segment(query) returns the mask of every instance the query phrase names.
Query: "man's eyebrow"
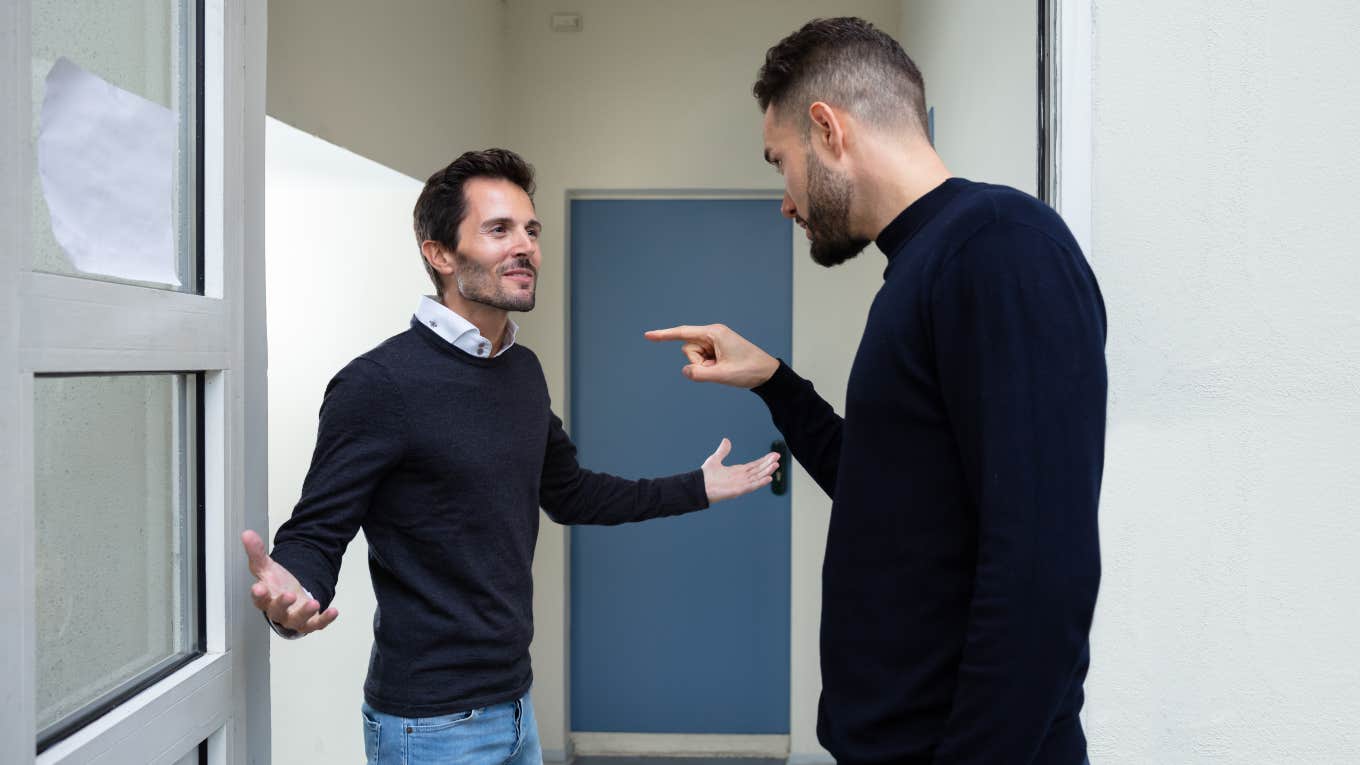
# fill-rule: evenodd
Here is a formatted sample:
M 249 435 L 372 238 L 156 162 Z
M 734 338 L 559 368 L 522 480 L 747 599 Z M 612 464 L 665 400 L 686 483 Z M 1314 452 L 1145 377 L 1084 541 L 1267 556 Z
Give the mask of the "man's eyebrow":
M 486 220 L 481 224 L 485 228 L 490 228 L 500 225 L 511 229 L 515 224 L 515 219 L 511 217 L 503 216 Z M 541 230 L 543 226 L 542 222 L 536 218 L 532 218 L 524 224 L 526 228 L 534 227 Z

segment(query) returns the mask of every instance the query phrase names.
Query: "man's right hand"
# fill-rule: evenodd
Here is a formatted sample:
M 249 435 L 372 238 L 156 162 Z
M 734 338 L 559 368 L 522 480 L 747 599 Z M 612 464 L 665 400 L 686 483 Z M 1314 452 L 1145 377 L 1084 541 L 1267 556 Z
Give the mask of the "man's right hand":
M 283 628 L 306 634 L 323 629 L 338 617 L 338 610 L 332 607 L 321 613 L 319 601 L 310 597 L 298 581 L 289 571 L 266 554 L 264 542 L 258 534 L 251 530 L 245 530 L 241 537 L 248 559 L 250 570 L 257 580 L 251 588 L 252 601 L 271 621 Z
M 770 379 L 780 366 L 778 360 L 724 325 L 715 324 L 703 326 L 680 326 L 646 332 L 644 337 L 654 342 L 683 341 L 682 351 L 690 362 L 682 371 L 689 379 L 700 382 L 712 382 L 749 389 L 757 387 Z

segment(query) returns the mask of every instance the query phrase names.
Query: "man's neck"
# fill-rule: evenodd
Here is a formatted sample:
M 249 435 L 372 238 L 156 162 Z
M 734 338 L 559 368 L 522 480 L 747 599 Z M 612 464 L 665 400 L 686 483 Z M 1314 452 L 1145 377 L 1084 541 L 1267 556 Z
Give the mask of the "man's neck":
M 493 343 L 490 356 L 494 357 L 501 351 L 508 323 L 508 311 L 465 299 L 457 292 L 446 292 L 441 298 L 444 305 L 473 324 L 485 339 Z
M 867 202 L 862 217 L 862 232 L 867 238 L 874 239 L 904 210 L 950 178 L 951 174 L 941 159 L 925 139 L 912 139 L 903 150 L 885 152 L 884 156 L 877 158 L 871 171 L 865 175 L 861 185 L 861 198 Z

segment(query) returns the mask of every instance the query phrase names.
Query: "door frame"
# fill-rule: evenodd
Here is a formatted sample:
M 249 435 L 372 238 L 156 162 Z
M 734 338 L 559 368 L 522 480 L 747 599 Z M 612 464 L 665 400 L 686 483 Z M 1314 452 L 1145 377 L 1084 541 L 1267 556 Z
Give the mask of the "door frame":
M 1038 0 L 1038 47 L 1039 197 L 1056 209 L 1067 224 L 1088 259 L 1093 259 L 1092 225 L 1093 133 L 1093 0 Z
M 249 576 L 238 539 L 243 528 L 267 528 L 263 182 L 266 3 L 205 0 L 199 60 L 203 75 L 201 222 L 203 294 L 188 294 L 37 272 L 32 270 L 31 201 L 34 160 L 30 137 L 32 113 L 29 0 L 0 0 L 0 97 L 0 283 L 0 525 L 0 662 L 0 702 L 0 762 L 117 762 L 176 763 L 189 759 L 217 764 L 269 761 L 268 635 L 244 594 Z M 34 375 L 46 373 L 163 372 L 200 372 L 204 381 L 201 480 L 204 485 L 201 618 L 204 632 L 203 654 L 36 755 L 36 736 L 35 509 L 33 461 Z

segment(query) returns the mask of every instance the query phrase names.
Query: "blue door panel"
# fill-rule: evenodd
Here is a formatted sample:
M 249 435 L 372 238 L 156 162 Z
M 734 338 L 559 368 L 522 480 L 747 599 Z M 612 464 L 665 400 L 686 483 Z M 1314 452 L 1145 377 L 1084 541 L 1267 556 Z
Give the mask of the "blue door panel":
M 584 467 L 631 477 L 659 476 L 696 469 L 726 435 L 735 445 L 729 464 L 763 455 L 778 435 L 763 404 L 752 393 L 686 381 L 679 344 L 653 345 L 641 337 L 644 329 L 721 320 L 782 359 L 791 357 L 792 227 L 773 200 L 576 200 L 571 205 L 571 432 Z M 787 734 L 789 713 L 789 495 L 775 496 L 767 489 L 696 514 L 613 527 L 575 527 L 571 539 L 571 703 L 573 731 Z

